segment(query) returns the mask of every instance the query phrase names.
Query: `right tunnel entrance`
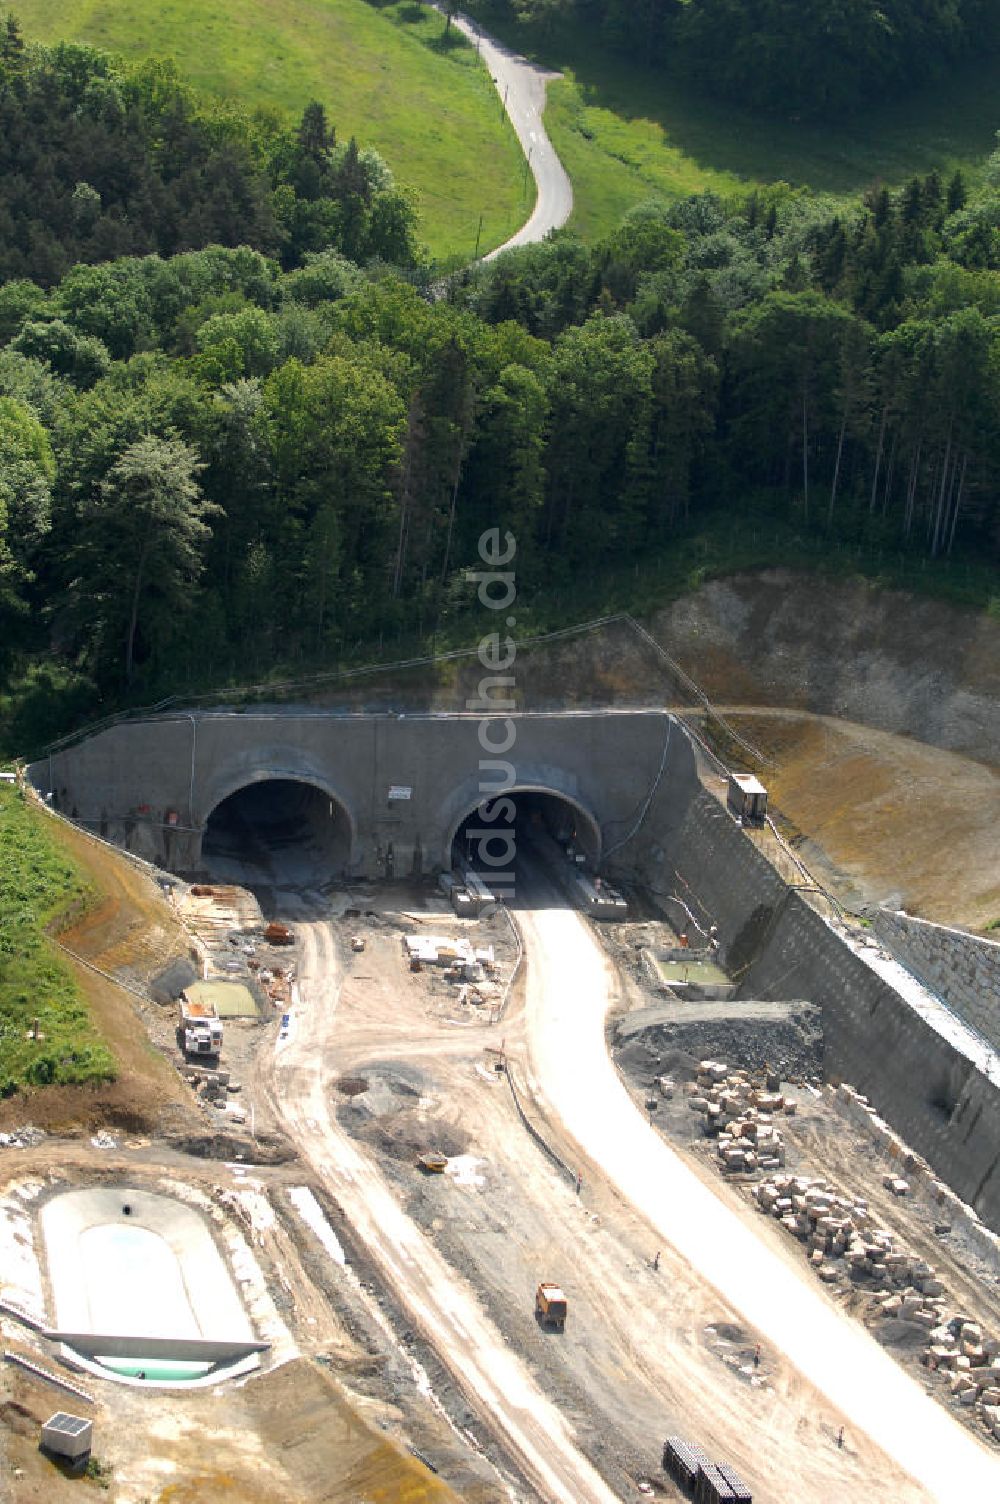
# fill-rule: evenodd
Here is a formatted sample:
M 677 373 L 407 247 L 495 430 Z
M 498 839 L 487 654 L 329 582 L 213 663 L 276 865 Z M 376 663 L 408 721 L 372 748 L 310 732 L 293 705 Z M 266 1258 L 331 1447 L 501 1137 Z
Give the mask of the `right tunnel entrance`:
M 549 791 L 529 788 L 511 790 L 486 799 L 472 809 L 457 825 L 451 845 L 451 858 L 454 865 L 470 866 L 488 880 L 490 873 L 514 872 L 518 851 L 544 856 L 556 846 L 592 871 L 596 870 L 601 852 L 601 832 L 596 820 L 581 806 L 567 798 Z

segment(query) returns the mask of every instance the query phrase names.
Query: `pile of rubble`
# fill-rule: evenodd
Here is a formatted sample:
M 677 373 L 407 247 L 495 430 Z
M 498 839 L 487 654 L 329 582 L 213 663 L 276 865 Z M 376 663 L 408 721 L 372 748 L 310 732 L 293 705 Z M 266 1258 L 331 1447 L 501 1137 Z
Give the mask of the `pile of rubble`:
M 705 1059 L 699 1063 L 695 1080 L 687 1084 L 690 1108 L 704 1116 L 704 1132 L 711 1136 L 718 1135 L 718 1155 L 723 1168 L 732 1173 L 779 1170 L 785 1163 L 785 1144 L 774 1119 L 777 1114 L 793 1114 L 796 1109 L 794 1101 L 785 1098 L 777 1088 L 778 1082 L 772 1076 L 764 1087 L 756 1083 L 747 1070 L 730 1071 L 726 1064 Z
M 951 1394 L 964 1406 L 980 1406 L 986 1426 L 994 1438 L 1000 1440 L 1000 1340 L 984 1337 L 982 1327 L 959 1314 L 947 1319 L 941 1314 L 937 1324 L 929 1333 L 930 1344 L 924 1355 L 925 1366 L 948 1377 Z M 897 1314 L 902 1317 L 905 1312 L 901 1309 Z
M 278 1007 L 287 1008 L 292 1001 L 292 992 L 295 979 L 295 965 L 284 967 L 275 965 L 270 967 L 262 966 L 260 962 L 251 960 L 247 963 L 249 970 L 255 973 L 270 1002 Z
M 247 1118 L 246 1110 L 234 1102 L 229 1100 L 229 1095 L 241 1091 L 241 1084 L 231 1078 L 229 1071 L 222 1069 L 191 1068 L 189 1065 L 184 1071 L 187 1081 L 205 1104 L 224 1112 L 238 1122 L 245 1122 Z
M 10 1132 L 0 1133 L 0 1148 L 34 1148 L 46 1138 L 45 1131 L 30 1124 Z
M 892 1233 L 876 1225 L 865 1200 L 841 1194 L 823 1179 L 790 1175 L 767 1178 L 752 1189 L 759 1210 L 776 1218 L 786 1230 L 806 1244 L 810 1262 L 824 1283 L 846 1278 L 880 1291 L 869 1314 L 910 1323 L 926 1332 L 925 1366 L 948 1376 L 951 1394 L 964 1406 L 980 1405 L 988 1431 L 1000 1440 L 1000 1340 L 984 1338 L 982 1328 L 961 1314 L 948 1316 L 944 1286 L 931 1265 L 902 1246 Z M 883 1183 L 897 1195 L 907 1194 L 907 1182 L 887 1174 Z
M 931 1267 L 899 1247 L 891 1233 L 877 1227 L 864 1199 L 840 1195 L 827 1181 L 806 1176 L 782 1176 L 763 1180 L 753 1191 L 759 1209 L 775 1217 L 792 1234 L 808 1245 L 810 1261 L 822 1279 L 830 1283 L 844 1273 L 867 1279 L 877 1287 L 907 1287 L 922 1310 L 924 1299 L 940 1297 L 942 1288 Z M 840 1271 L 826 1260 L 844 1260 Z

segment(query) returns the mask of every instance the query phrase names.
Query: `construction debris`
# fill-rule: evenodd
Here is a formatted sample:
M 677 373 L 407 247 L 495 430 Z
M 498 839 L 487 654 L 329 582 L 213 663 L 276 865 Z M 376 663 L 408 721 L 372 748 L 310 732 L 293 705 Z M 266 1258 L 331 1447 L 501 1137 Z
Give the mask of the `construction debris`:
M 785 1144 L 773 1118 L 780 1113 L 794 1113 L 796 1106 L 779 1092 L 769 1092 L 754 1082 L 749 1072 L 744 1070 L 730 1072 L 726 1064 L 703 1059 L 699 1064 L 695 1080 L 687 1084 L 690 1108 L 704 1116 L 704 1133 L 718 1136 L 718 1157 L 725 1171 L 736 1173 L 778 1169 L 785 1165 Z M 674 1084 L 667 1078 L 659 1078 L 660 1092 L 669 1097 L 662 1083 L 666 1081 L 672 1097 Z
M 437 965 L 447 967 L 450 980 L 478 981 L 495 968 L 494 950 L 492 946 L 476 948 L 465 938 L 451 938 L 438 935 L 407 934 L 403 936 L 404 951 L 411 963 L 416 960 L 425 965 Z
M 1000 1438 L 1000 1338 L 986 1338 L 981 1327 L 960 1313 L 948 1315 L 944 1286 L 932 1265 L 903 1247 L 893 1233 L 878 1226 L 864 1199 L 841 1194 L 826 1180 L 805 1176 L 792 1175 L 769 1178 L 754 1187 L 753 1195 L 760 1210 L 776 1218 L 787 1231 L 805 1244 L 811 1264 L 825 1283 L 846 1279 L 876 1292 L 872 1314 L 922 1327 L 928 1335 L 922 1363 L 948 1380 L 951 1394 L 962 1406 L 980 1406 L 987 1431 Z M 891 1175 L 882 1181 L 893 1194 L 905 1194 L 909 1186 Z

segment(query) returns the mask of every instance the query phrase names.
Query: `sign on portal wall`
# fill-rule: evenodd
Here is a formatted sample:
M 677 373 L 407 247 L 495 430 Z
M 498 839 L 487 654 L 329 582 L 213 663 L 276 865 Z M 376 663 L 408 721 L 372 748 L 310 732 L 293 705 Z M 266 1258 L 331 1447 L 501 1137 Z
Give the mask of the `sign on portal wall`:
M 412 795 L 412 786 L 394 785 L 389 786 L 388 798 L 390 801 L 397 800 L 409 800 Z

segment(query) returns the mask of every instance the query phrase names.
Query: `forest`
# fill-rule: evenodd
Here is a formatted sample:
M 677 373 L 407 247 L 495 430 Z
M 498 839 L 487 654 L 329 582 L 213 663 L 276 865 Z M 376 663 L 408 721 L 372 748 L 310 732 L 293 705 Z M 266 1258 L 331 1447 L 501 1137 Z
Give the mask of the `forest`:
M 696 77 L 705 91 L 790 117 L 836 119 L 840 113 L 862 110 L 875 100 L 912 91 L 928 79 L 940 77 L 971 58 L 980 58 L 1000 47 L 1000 11 L 993 0 L 816 0 L 612 0 L 473 0 L 473 9 L 507 15 L 543 40 L 566 24 L 586 29 L 597 41 L 651 64 Z
M 164 256 L 214 243 L 224 246 L 248 244 L 278 258 L 285 268 L 299 265 L 304 253 L 335 243 L 355 259 L 410 264 L 417 256 L 413 210 L 376 153 L 360 151 L 355 141 L 338 144 L 320 103 L 308 105 L 296 129 L 264 110 L 248 114 L 233 105 L 205 105 L 181 82 L 172 63 L 154 59 L 132 66 L 96 50 L 78 46 L 26 47 L 13 14 L 0 24 L 0 282 L 26 277 L 48 288 L 79 262 L 99 262 L 154 251 Z
M 568 234 L 433 281 L 406 231 L 394 261 L 389 244 L 360 248 L 337 188 L 349 156 L 378 186 L 360 205 L 392 190 L 366 153 L 338 147 L 322 112 L 312 108 L 284 139 L 282 177 L 230 221 L 230 244 L 159 245 L 155 215 L 137 252 L 105 259 L 102 242 L 55 216 L 52 243 L 79 260 L 56 279 L 11 276 L 0 287 L 0 698 L 7 751 L 122 703 L 264 677 L 279 667 L 326 665 L 350 648 L 428 632 L 467 611 L 478 537 L 489 526 L 513 531 L 524 601 L 653 557 L 708 519 L 784 518 L 809 536 L 928 559 L 997 563 L 1000 537 L 1000 152 L 977 187 L 931 175 L 849 206 L 782 185 L 725 200 L 709 195 L 641 206 L 606 240 L 588 247 Z M 116 76 L 110 62 L 84 49 L 37 49 L 29 65 L 39 79 L 75 77 L 84 100 Z M 148 99 L 150 184 L 166 179 L 156 100 L 171 119 L 177 99 L 171 79 Z M 32 97 L 20 54 L 0 96 Z M 80 169 L 59 145 L 51 180 L 67 185 Z M 314 220 L 326 215 L 322 249 L 287 229 Z M 137 234 L 125 194 L 107 217 Z M 19 241 L 4 228 L 0 258 Z

